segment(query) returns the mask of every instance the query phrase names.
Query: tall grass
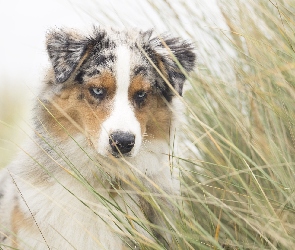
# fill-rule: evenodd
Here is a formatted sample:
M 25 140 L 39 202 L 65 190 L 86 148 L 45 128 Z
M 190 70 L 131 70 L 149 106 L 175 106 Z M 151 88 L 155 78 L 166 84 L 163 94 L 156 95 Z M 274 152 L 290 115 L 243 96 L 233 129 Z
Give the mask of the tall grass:
M 265 0 L 251 1 L 218 1 L 220 12 L 226 25 L 221 28 L 211 20 L 204 19 L 198 24 L 193 11 L 199 7 L 195 2 L 183 3 L 181 8 L 182 14 L 168 1 L 156 1 L 150 0 L 146 2 L 163 21 L 167 27 L 185 35 L 196 42 L 200 57 L 198 68 L 189 80 L 188 87 L 184 100 L 187 106 L 186 115 L 187 122 L 181 128 L 183 140 L 182 150 L 174 156 L 176 162 L 174 166 L 180 168 L 181 174 L 182 197 L 169 197 L 175 200 L 178 217 L 174 231 L 176 249 L 293 249 L 295 245 L 295 127 L 294 106 L 295 92 L 295 31 L 295 11 L 293 1 L 283 0 L 277 2 Z M 142 249 L 164 249 L 159 243 L 146 242 L 134 232 L 131 226 L 121 222 L 133 239 L 140 243 Z M 212 52 L 212 48 L 194 32 L 194 27 L 204 32 L 216 51 Z M 158 209 L 158 201 L 149 196 L 148 202 Z M 138 221 L 144 228 L 148 221 Z M 142 186 L 140 192 L 148 191 Z M 165 9 L 165 18 L 160 10 Z M 181 19 L 184 14 L 186 19 Z M 205 27 L 208 22 L 210 27 Z M 166 220 L 169 228 L 169 220 Z
M 185 161 L 189 163 L 189 171 L 183 171 L 185 192 L 190 201 L 191 212 L 194 216 L 187 228 L 193 231 L 194 238 L 212 245 L 218 244 L 217 248 L 236 249 L 291 249 L 295 246 L 294 230 L 295 212 L 294 190 L 295 186 L 294 177 L 294 74 L 294 29 L 295 13 L 290 1 L 281 1 L 277 3 L 270 1 L 230 1 L 220 1 L 219 5 L 228 26 L 228 30 L 220 30 L 221 37 L 226 39 L 234 52 L 233 56 L 225 56 L 225 64 L 230 65 L 234 77 L 230 81 L 226 81 L 209 70 L 200 70 L 191 81 L 192 90 L 186 94 L 190 110 L 188 114 L 190 124 L 186 129 L 186 134 L 192 145 L 190 155 Z

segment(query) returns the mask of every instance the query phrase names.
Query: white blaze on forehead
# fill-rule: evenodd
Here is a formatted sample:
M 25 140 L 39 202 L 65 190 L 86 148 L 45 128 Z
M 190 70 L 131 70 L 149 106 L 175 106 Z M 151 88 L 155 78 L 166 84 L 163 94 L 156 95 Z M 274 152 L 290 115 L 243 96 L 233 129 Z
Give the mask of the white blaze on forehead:
M 132 151 L 132 155 L 134 155 L 138 152 L 141 145 L 141 140 L 142 140 L 140 124 L 136 118 L 134 112 L 132 105 L 128 98 L 128 91 L 130 84 L 131 54 L 129 48 L 126 46 L 120 45 L 122 46 L 117 47 L 116 56 L 117 60 L 116 61 L 115 71 L 116 79 L 116 93 L 114 98 L 114 102 L 112 111 L 108 119 L 103 122 L 100 135 L 98 141 L 98 152 L 103 155 L 107 155 L 107 154 L 110 149 L 109 141 L 109 137 L 112 133 L 116 131 L 129 132 L 135 135 L 135 143 L 134 148 Z
M 119 46 L 117 49 L 117 55 L 116 72 L 117 92 L 117 93 L 122 94 L 128 94 L 128 90 L 130 83 L 130 50 L 125 46 Z

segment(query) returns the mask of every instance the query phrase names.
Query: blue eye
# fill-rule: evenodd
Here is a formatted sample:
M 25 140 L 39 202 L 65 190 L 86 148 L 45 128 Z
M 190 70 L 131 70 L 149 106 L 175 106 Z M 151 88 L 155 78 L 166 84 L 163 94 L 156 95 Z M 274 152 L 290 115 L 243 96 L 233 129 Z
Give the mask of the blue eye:
M 138 107 L 141 107 L 143 105 L 145 100 L 147 96 L 147 92 L 142 90 L 143 91 L 140 91 L 136 92 L 134 96 L 134 100 Z
M 101 89 L 97 88 L 93 88 L 92 90 L 94 94 L 98 95 L 102 95 L 104 91 Z
M 89 90 L 92 96 L 93 96 L 98 99 L 102 99 L 104 98 L 106 94 L 106 90 L 102 88 L 94 87 L 90 88 L 89 89 Z
M 137 93 L 137 97 L 138 99 L 142 99 L 145 98 L 146 94 L 146 92 L 144 91 L 140 91 L 138 92 Z

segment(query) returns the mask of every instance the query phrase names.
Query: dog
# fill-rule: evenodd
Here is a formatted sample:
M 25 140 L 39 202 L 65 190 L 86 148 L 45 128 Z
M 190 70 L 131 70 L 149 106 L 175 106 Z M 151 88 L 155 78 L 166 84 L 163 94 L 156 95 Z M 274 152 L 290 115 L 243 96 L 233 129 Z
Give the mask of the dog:
M 177 209 L 176 200 L 180 193 L 180 182 L 177 169 L 173 165 L 171 158 L 177 124 L 178 97 L 182 95 L 186 74 L 193 70 L 196 57 L 192 43 L 165 33 L 155 37 L 152 30 L 142 31 L 134 28 L 119 30 L 94 27 L 91 35 L 86 35 L 70 29 L 57 29 L 47 32 L 46 46 L 51 66 L 47 73 L 33 110 L 33 134 L 17 157 L 0 175 L 0 245 L 2 249 L 105 249 L 109 250 L 132 249 L 157 249 L 161 246 L 167 249 L 173 249 L 177 243 L 174 239 L 177 235 L 174 223 Z

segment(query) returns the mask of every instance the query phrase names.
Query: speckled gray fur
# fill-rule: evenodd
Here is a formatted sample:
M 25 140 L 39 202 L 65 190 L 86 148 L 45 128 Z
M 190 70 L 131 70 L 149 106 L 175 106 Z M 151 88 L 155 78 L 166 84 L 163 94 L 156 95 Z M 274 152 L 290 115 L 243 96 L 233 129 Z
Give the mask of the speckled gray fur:
M 194 48 L 192 44 L 178 37 L 174 37 L 166 33 L 160 35 L 152 38 L 152 29 L 144 32 L 133 29 L 129 29 L 124 31 L 108 30 L 98 28 L 94 28 L 92 35 L 86 36 L 76 33 L 72 31 L 60 30 L 51 31 L 47 37 L 47 50 L 53 66 L 56 78 L 56 83 L 62 83 L 68 80 L 73 72 L 76 82 L 81 84 L 87 79 L 107 69 L 112 71 L 115 64 L 116 58 L 114 54 L 114 48 L 120 45 L 125 45 L 129 47 L 133 53 L 131 65 L 131 74 L 136 74 L 141 73 L 150 83 L 152 79 L 155 91 L 163 94 L 166 99 L 170 102 L 173 93 L 162 78 L 157 71 L 149 61 L 146 56 L 160 69 L 163 70 L 159 64 L 163 64 L 166 72 L 161 72 L 167 75 L 167 79 L 180 95 L 182 95 L 183 84 L 185 80 L 185 76 L 175 61 L 171 53 L 172 52 L 175 57 L 186 71 L 191 71 L 195 63 L 195 57 Z M 80 68 L 76 68 L 79 64 Z M 169 47 L 170 51 L 166 48 Z

